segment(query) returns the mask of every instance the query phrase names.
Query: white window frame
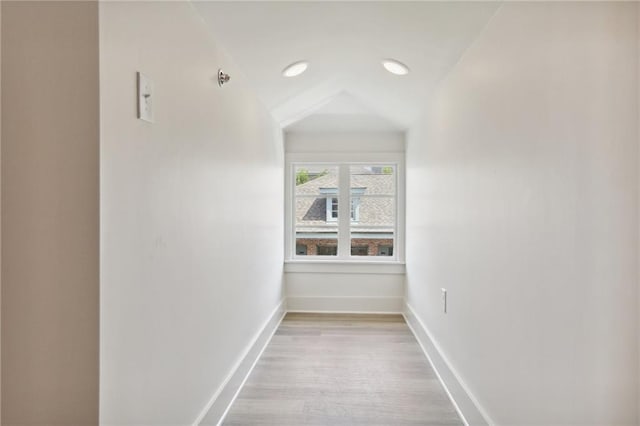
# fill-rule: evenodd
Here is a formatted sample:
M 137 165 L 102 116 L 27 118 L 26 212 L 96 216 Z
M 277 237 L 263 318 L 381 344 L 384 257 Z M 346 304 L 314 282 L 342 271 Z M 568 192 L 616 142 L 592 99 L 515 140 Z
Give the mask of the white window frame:
M 285 263 L 325 263 L 338 264 L 342 263 L 377 264 L 404 264 L 404 225 L 405 186 L 404 153 L 353 153 L 287 153 L 285 160 L 286 171 L 285 176 Z M 296 256 L 295 217 L 295 167 L 306 165 L 314 165 L 337 166 L 339 173 L 339 183 L 338 188 L 350 188 L 350 165 L 388 165 L 394 165 L 395 171 L 395 210 L 396 218 L 394 232 L 394 256 L 351 256 L 351 225 L 358 221 L 346 220 L 338 220 L 338 256 Z M 342 191 L 338 190 L 338 218 L 343 217 L 345 213 L 351 218 L 351 191 Z M 349 212 L 343 212 L 345 206 L 349 206 Z

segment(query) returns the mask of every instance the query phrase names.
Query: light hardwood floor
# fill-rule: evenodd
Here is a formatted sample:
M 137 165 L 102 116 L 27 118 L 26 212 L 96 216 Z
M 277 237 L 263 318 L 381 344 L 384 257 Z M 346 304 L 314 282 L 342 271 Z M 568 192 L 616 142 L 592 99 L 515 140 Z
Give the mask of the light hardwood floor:
M 390 426 L 413 425 L 464 425 L 401 315 L 290 314 L 284 319 L 244 386 L 223 422 L 225 426 L 270 425 L 383 425 Z

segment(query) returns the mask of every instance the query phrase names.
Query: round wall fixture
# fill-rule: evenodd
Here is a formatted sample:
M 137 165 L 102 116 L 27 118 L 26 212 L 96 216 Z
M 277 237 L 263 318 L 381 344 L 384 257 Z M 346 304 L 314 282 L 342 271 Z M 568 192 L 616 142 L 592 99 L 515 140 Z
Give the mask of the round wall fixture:
M 220 87 L 229 82 L 230 78 L 231 77 L 227 74 L 221 69 L 219 69 L 218 72 L 218 83 Z
M 382 62 L 383 67 L 389 72 L 396 75 L 405 75 L 409 73 L 409 67 L 404 64 L 394 59 L 383 59 Z
M 306 71 L 308 67 L 308 61 L 298 61 L 289 65 L 282 71 L 282 75 L 286 77 L 294 77 L 299 75 Z

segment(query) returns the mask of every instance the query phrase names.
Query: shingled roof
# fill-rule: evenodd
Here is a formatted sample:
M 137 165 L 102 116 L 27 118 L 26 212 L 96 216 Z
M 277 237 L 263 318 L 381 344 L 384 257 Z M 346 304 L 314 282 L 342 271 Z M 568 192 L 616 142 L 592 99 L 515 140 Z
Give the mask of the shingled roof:
M 360 170 L 352 170 L 351 179 L 351 189 L 359 193 L 359 211 L 358 220 L 352 222 L 352 228 L 360 232 L 388 233 L 393 231 L 394 223 L 395 200 L 394 191 L 394 176 L 390 174 L 373 173 L 367 167 Z M 298 232 L 335 232 L 337 228 L 337 221 L 327 221 L 326 206 L 326 198 L 333 196 L 325 194 L 338 187 L 338 177 L 334 170 L 295 187 L 296 203 L 296 228 Z

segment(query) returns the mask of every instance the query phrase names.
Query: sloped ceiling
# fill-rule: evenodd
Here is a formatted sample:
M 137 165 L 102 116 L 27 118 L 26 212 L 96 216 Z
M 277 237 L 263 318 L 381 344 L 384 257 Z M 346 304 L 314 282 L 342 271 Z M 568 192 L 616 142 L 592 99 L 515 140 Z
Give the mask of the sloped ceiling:
M 300 1 L 221 2 L 193 1 L 194 6 L 243 72 L 256 92 L 282 127 L 298 131 L 365 129 L 375 130 L 406 129 L 418 118 L 428 101 L 428 97 L 481 32 L 498 7 L 498 2 L 380 2 Z M 380 64 L 382 58 L 394 58 L 408 65 L 412 71 L 407 76 L 396 76 L 387 72 Z M 298 77 L 286 78 L 280 73 L 287 65 L 298 60 L 309 60 L 309 69 Z

